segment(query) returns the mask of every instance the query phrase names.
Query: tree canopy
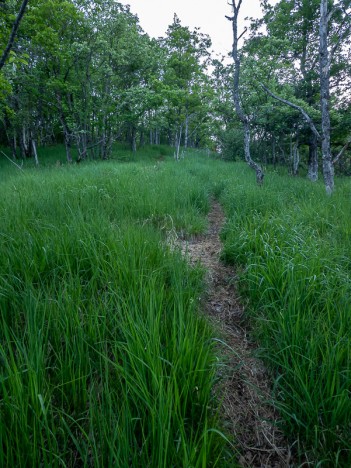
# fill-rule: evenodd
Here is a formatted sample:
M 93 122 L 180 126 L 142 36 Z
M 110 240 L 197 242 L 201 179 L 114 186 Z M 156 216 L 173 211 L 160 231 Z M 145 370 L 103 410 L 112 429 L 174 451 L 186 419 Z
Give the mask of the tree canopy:
M 182 147 L 203 147 L 218 151 L 223 158 L 238 159 L 245 158 L 242 121 L 235 112 L 234 85 L 238 62 L 234 64 L 227 58 L 220 58 L 211 52 L 211 38 L 198 28 L 191 30 L 176 15 L 162 38 L 152 39 L 142 30 L 137 16 L 133 15 L 128 7 L 112 0 L 98 0 L 93 3 L 82 0 L 33 0 L 27 6 L 25 1 L 4 2 L 0 8 L 0 54 L 3 63 L 0 69 L 0 143 L 11 148 L 13 158 L 36 156 L 36 147 L 58 143 L 65 143 L 67 161 L 73 161 L 72 148 L 76 148 L 79 161 L 89 158 L 109 158 L 115 141 L 126 142 L 133 151 L 147 143 L 152 144 L 161 143 L 173 145 L 175 158 L 180 159 Z M 293 174 L 304 173 L 313 181 L 317 180 L 320 161 L 325 162 L 324 136 L 326 111 L 330 120 L 330 169 L 347 174 L 351 172 L 349 148 L 351 112 L 350 99 L 351 76 L 350 59 L 351 9 L 349 0 L 332 1 L 282 0 L 275 3 L 266 0 L 262 2 L 263 15 L 261 19 L 252 19 L 248 33 L 239 32 L 237 58 L 240 62 L 240 86 L 237 97 L 251 133 L 251 155 L 259 165 L 285 165 Z M 325 50 L 327 54 L 325 64 L 321 66 L 321 8 L 324 2 L 326 6 Z M 322 70 L 327 70 L 328 91 L 323 102 L 320 84 Z M 240 1 L 241 13 L 245 15 L 245 1 Z M 304 113 L 308 115 L 316 130 L 312 128 Z

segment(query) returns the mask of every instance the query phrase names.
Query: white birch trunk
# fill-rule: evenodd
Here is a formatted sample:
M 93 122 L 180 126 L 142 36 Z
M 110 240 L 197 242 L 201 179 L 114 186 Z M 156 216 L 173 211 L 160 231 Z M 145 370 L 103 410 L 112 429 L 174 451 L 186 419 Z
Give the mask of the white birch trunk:
M 176 161 L 179 161 L 180 157 L 179 158 L 181 140 L 182 134 L 182 126 L 180 126 L 176 132 L 175 139 L 175 148 L 174 157 Z
M 185 124 L 185 129 L 184 144 L 184 148 L 187 148 L 188 146 L 188 137 L 189 121 L 189 117 L 190 116 L 186 115 Z
M 39 162 L 37 153 L 36 144 L 34 139 L 32 139 L 32 145 L 33 153 L 35 161 L 36 166 L 39 166 Z

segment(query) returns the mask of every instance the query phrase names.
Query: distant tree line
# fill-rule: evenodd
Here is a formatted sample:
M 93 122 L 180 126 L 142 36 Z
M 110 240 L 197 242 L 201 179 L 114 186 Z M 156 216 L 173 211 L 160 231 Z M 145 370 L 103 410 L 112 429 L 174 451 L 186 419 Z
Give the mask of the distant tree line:
M 77 147 L 80 161 L 90 157 L 107 159 L 111 152 L 112 144 L 116 141 L 128 142 L 132 150 L 145 143 L 164 143 L 173 145 L 178 159 L 180 146 L 207 146 L 210 140 L 208 108 L 211 94 L 210 81 L 206 70 L 209 63 L 211 40 L 197 29 L 193 31 L 182 25 L 176 15 L 164 38 L 152 39 L 141 30 L 137 19 L 126 6 L 111 0 L 98 0 L 94 3 L 83 0 L 32 0 L 28 6 L 0 79 L 0 142 L 11 147 L 13 158 L 35 156 L 37 146 L 64 141 L 68 161 L 72 160 L 72 147 Z M 5 49 L 19 4 L 11 4 L 1 10 L 1 50 Z
M 13 158 L 36 156 L 36 147 L 60 142 L 65 144 L 67 160 L 72 162 L 72 148 L 77 148 L 79 160 L 110 157 L 113 143 L 119 141 L 128 143 L 133 151 L 147 143 L 173 145 L 176 160 L 180 158 L 182 147 L 204 147 L 216 150 L 225 159 L 244 159 L 243 115 L 250 129 L 252 158 L 261 165 L 286 166 L 293 175 L 305 172 L 312 182 L 317 180 L 322 159 L 322 133 L 320 24 L 321 0 L 281 0 L 274 5 L 268 0 L 262 1 L 263 17 L 259 20 L 253 19 L 246 34 L 238 33 L 237 58 L 240 62 L 240 89 L 235 99 L 234 84 L 237 67 L 226 57 L 213 57 L 210 52 L 211 40 L 197 28 L 189 30 L 176 15 L 162 38 L 153 39 L 143 32 L 135 15 L 125 6 L 112 0 L 30 0 L 12 47 L 0 72 L 0 143 L 11 148 Z M 326 24 L 325 35 L 329 86 L 330 144 L 333 169 L 344 174 L 351 175 L 351 163 L 349 143 L 351 134 L 351 15 L 350 0 L 331 1 L 323 0 L 326 5 Z M 0 10 L 0 56 L 6 48 L 13 26 L 23 2 L 2 3 Z M 315 133 L 301 113 L 301 109 L 309 115 L 315 126 Z M 241 117 L 234 111 L 239 103 L 242 111 Z M 246 16 L 245 1 L 240 3 L 242 13 Z M 294 106 L 284 105 L 287 100 Z

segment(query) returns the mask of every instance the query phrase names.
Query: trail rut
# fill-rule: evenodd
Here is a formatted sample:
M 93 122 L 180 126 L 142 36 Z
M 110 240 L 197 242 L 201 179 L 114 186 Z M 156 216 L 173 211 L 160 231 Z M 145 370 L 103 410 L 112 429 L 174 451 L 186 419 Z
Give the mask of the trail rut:
M 236 282 L 236 273 L 232 267 L 224 265 L 220 260 L 221 244 L 219 234 L 225 221 L 223 210 L 218 202 L 213 202 L 208 218 L 209 222 L 208 233 L 193 239 L 181 242 L 180 247 L 183 253 L 193 265 L 199 261 L 207 270 L 208 291 L 203 303 L 203 307 L 228 346 L 224 350 L 228 372 L 219 388 L 220 396 L 223 400 L 223 416 L 227 430 L 233 434 L 240 453 L 239 462 L 242 467 L 287 467 L 292 466 L 290 449 L 286 440 L 274 423 L 279 418 L 273 407 L 266 402 L 270 400 L 272 383 L 268 372 L 263 363 L 254 355 L 257 347 L 250 338 L 247 324 L 244 318 L 244 307 L 239 298 Z

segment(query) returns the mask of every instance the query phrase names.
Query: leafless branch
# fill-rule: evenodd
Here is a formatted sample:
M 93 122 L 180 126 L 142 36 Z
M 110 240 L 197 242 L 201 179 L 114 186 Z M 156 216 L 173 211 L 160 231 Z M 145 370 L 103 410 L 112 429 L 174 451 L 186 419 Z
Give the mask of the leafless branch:
M 238 41 L 244 36 L 248 29 L 246 26 L 244 30 L 238 38 Z

